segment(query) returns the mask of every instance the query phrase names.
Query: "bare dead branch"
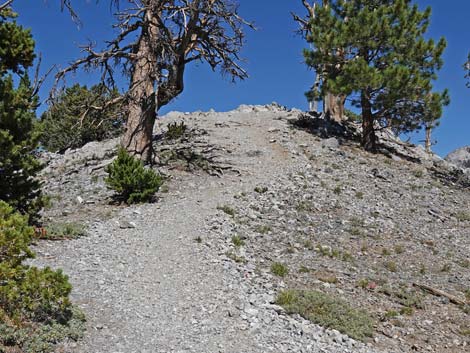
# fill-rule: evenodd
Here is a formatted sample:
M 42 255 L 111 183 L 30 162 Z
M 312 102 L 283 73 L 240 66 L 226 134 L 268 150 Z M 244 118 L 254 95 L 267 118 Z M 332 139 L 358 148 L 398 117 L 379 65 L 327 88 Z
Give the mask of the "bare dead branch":
M 0 5 L 0 11 L 1 11 L 8 7 L 12 4 L 13 0 L 7 0 L 7 1 Z
M 130 5 L 116 13 L 117 22 L 114 27 L 120 30 L 117 36 L 107 42 L 105 50 L 95 51 L 91 43 L 82 49 L 87 55 L 77 60 L 56 74 L 56 84 L 69 73 L 81 69 L 100 69 L 102 73 L 101 81 L 107 83 L 114 82 L 113 69 L 117 64 L 123 68 L 123 72 L 129 75 L 140 55 L 137 51 L 138 42 L 127 40 L 142 34 L 142 28 L 151 24 L 157 26 L 160 40 L 151 46 L 156 55 L 155 70 L 157 74 L 158 107 L 164 106 L 184 90 L 184 71 L 187 64 L 194 61 L 207 62 L 213 70 L 218 68 L 234 80 L 248 78 L 247 72 L 240 65 L 239 52 L 244 41 L 243 27 L 255 27 L 238 15 L 236 4 L 230 0 L 148 0 L 146 1 L 129 1 Z M 68 10 L 74 19 L 79 19 L 72 7 L 71 0 L 62 0 L 62 8 Z M 136 87 L 140 84 L 134 81 L 131 86 Z M 120 1 L 115 1 L 116 8 Z

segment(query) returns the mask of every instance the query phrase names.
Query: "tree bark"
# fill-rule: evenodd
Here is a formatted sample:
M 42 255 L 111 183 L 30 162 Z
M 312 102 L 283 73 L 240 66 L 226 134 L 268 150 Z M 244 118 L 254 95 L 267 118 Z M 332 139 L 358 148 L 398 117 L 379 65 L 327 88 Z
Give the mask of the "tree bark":
M 138 56 L 135 61 L 131 77 L 129 95 L 129 99 L 127 105 L 127 120 L 125 132 L 120 144 L 131 154 L 146 162 L 150 162 L 152 157 L 152 151 L 153 129 L 156 118 L 157 110 L 157 89 L 155 85 L 158 81 L 156 69 L 157 57 L 156 59 L 157 52 L 155 49 L 158 39 L 158 28 L 155 26 L 156 20 L 152 20 L 152 13 L 148 11 L 145 16 L 146 25 L 143 26 L 136 52 Z
M 369 96 L 366 92 L 362 92 L 361 95 L 362 119 L 362 143 L 361 143 L 365 150 L 372 152 L 376 152 L 377 144 L 377 140 L 374 127 L 374 117 L 372 112 L 372 108 Z
M 326 116 L 330 119 L 336 122 L 340 122 L 344 120 L 344 110 L 345 96 L 341 95 L 335 95 L 331 93 L 327 93 L 324 99 L 324 111 Z
M 431 149 L 432 143 L 431 139 L 432 131 L 432 127 L 429 125 L 426 126 L 425 135 L 426 133 L 425 140 L 425 148 L 426 152 L 431 153 Z

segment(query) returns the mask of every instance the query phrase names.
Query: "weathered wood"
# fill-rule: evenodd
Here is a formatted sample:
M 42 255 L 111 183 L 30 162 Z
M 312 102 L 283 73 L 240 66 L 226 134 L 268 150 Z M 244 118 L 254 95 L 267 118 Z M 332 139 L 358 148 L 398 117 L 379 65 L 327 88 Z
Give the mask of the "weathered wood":
M 462 305 L 462 306 L 467 304 L 466 302 L 446 292 L 429 286 L 424 284 L 413 283 L 413 286 L 419 288 L 432 294 L 436 296 L 439 296 L 447 298 L 451 302 L 457 305 Z

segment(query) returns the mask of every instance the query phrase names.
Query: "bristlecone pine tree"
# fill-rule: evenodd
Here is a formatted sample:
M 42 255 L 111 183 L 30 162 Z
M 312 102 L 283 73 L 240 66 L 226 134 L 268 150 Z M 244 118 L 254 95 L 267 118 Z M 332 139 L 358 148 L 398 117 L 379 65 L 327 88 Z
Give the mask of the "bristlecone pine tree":
M 122 145 L 128 152 L 146 162 L 151 161 L 153 129 L 158 110 L 180 95 L 184 88 L 184 74 L 187 64 L 196 61 L 208 63 L 212 69 L 219 68 L 234 79 L 243 79 L 248 76 L 239 64 L 239 52 L 244 41 L 243 27 L 248 24 L 239 16 L 237 2 L 230 0 L 155 0 L 125 1 L 113 0 L 118 9 L 115 27 L 119 29 L 118 35 L 101 51 L 96 51 L 91 45 L 86 49 L 87 55 L 59 73 L 58 78 L 81 67 L 88 68 L 100 68 L 104 71 L 103 82 L 114 82 L 113 73 L 117 64 L 129 78 L 129 91 L 125 97 L 127 122 Z M 62 5 L 69 9 L 74 17 L 72 0 L 62 0 Z
M 37 147 L 37 136 L 34 131 L 36 101 L 26 70 L 33 65 L 34 57 L 34 43 L 30 31 L 19 26 L 14 20 L 16 16 L 9 6 L 0 10 L 0 199 L 6 202 L 22 213 L 30 215 L 30 221 L 34 221 L 36 213 L 41 207 L 40 187 L 38 181 L 34 178 L 40 169 L 40 164 L 33 153 Z M 15 75 L 18 80 L 13 80 Z
M 375 131 L 377 126 L 390 127 L 397 133 L 408 132 L 421 128 L 431 119 L 434 123 L 440 117 L 442 105 L 448 102 L 448 92 L 432 93 L 432 82 L 436 77 L 436 73 L 442 66 L 441 56 L 446 46 L 446 41 L 442 38 L 436 43 L 432 40 L 425 40 L 424 35 L 428 27 L 431 11 L 429 7 L 423 12 L 409 0 L 334 0 L 326 7 L 317 7 L 316 16 L 310 21 L 311 31 L 308 40 L 315 48 L 305 53 L 307 64 L 316 69 L 324 69 L 324 79 L 321 85 L 321 91 L 350 96 L 353 104 L 362 110 L 362 144 L 365 150 L 376 151 L 377 140 Z M 436 110 L 431 118 L 429 114 L 430 101 Z

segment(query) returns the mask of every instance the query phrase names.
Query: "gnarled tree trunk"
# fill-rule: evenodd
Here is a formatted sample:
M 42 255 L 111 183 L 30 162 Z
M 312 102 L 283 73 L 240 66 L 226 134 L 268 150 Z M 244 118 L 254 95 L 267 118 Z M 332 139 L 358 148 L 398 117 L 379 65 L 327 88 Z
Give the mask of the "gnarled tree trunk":
M 376 152 L 377 142 L 374 126 L 374 117 L 372 112 L 372 108 L 369 95 L 365 91 L 361 95 L 362 120 L 362 143 L 361 143 L 365 150 L 372 152 Z
M 147 11 L 145 18 L 147 26 L 143 27 L 136 52 L 138 56 L 135 61 L 132 72 L 127 109 L 127 120 L 125 132 L 120 144 L 131 154 L 139 158 L 145 162 L 150 162 L 152 157 L 152 152 L 153 129 L 157 112 L 157 90 L 156 85 L 158 81 L 156 66 L 157 60 L 155 47 L 158 42 L 158 28 L 155 26 L 156 20 L 152 18 L 152 13 Z
M 344 112 L 345 95 L 335 95 L 331 93 L 327 93 L 324 98 L 324 110 L 326 117 L 336 122 L 340 122 L 344 120 L 345 117 Z
M 432 140 L 431 139 L 432 132 L 432 128 L 430 125 L 426 125 L 425 132 L 425 148 L 426 152 L 431 153 Z

